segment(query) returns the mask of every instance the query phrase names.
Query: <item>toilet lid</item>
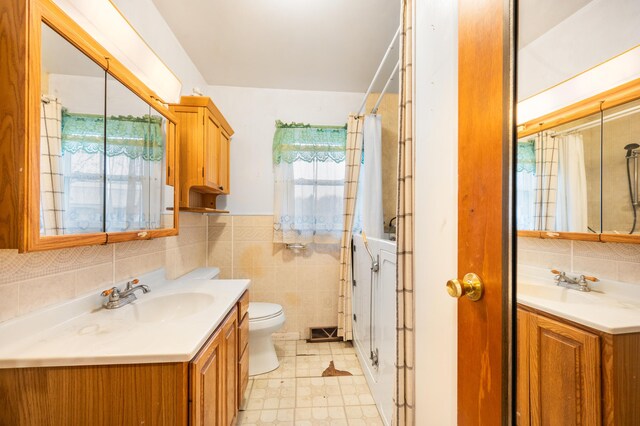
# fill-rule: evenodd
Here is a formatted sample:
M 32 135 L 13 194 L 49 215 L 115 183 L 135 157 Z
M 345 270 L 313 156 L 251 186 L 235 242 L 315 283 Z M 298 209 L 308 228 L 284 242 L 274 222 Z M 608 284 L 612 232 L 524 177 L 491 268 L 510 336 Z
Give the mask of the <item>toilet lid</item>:
M 282 309 L 281 305 L 272 303 L 256 302 L 250 302 L 249 305 L 249 320 L 263 320 L 272 318 L 278 316 L 282 314 Z

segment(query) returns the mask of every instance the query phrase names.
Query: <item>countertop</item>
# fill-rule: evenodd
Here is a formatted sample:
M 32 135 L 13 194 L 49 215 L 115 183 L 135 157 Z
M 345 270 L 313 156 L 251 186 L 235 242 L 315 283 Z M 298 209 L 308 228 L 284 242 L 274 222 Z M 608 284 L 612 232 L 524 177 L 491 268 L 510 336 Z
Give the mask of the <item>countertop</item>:
M 250 284 L 250 280 L 227 280 L 209 279 L 216 272 L 215 268 L 202 268 L 175 280 L 164 280 L 164 271 L 160 270 L 140 277 L 140 284 L 149 285 L 150 293 L 135 292 L 139 299 L 118 309 L 109 310 L 102 308 L 103 297 L 98 294 L 93 294 L 10 320 L 0 325 L 0 368 L 126 364 L 172 362 L 187 362 L 191 360 L 210 336 L 222 322 Z
M 577 290 L 556 286 L 553 280 L 553 276 L 547 271 L 535 271 L 527 270 L 528 274 L 518 275 L 518 284 L 517 299 L 518 303 L 543 311 L 609 334 L 620 334 L 640 332 L 640 286 L 632 284 L 609 281 L 603 281 L 591 285 L 592 292 L 581 292 Z

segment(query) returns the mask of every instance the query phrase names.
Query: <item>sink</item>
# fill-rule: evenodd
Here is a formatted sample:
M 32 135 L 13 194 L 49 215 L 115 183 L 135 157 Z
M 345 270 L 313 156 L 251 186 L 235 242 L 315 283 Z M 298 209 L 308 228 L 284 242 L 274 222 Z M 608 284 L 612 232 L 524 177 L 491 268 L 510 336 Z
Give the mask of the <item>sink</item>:
M 136 320 L 140 322 L 159 322 L 182 319 L 195 314 L 210 306 L 215 301 L 214 297 L 209 294 L 203 293 L 180 293 L 162 296 L 146 300 L 140 299 L 131 304 L 134 314 Z
M 598 302 L 592 295 L 579 292 L 579 291 L 558 286 L 544 285 L 536 285 L 532 284 L 518 283 L 518 294 L 524 296 L 532 297 L 545 300 L 557 302 L 588 304 L 594 304 Z

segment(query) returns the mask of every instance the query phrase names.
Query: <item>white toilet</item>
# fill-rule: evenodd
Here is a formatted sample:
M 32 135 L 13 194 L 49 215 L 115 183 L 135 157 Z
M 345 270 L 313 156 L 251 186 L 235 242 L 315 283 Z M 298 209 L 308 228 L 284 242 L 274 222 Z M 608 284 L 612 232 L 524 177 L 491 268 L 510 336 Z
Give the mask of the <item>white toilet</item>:
M 271 337 L 271 335 L 282 327 L 285 321 L 285 315 L 281 306 L 273 303 L 251 302 L 249 305 L 249 375 L 252 376 L 266 373 L 279 367 L 279 363 Z

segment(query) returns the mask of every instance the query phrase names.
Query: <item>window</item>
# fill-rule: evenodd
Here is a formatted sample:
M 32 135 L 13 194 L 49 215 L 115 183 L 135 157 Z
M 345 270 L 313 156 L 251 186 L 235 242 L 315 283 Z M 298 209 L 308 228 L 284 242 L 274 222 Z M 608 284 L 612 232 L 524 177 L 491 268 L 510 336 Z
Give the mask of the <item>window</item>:
M 343 203 L 345 164 L 346 127 L 313 126 L 295 123 L 287 124 L 277 121 L 273 145 L 273 157 L 275 178 L 274 201 L 274 242 L 287 243 L 339 243 L 343 225 Z

